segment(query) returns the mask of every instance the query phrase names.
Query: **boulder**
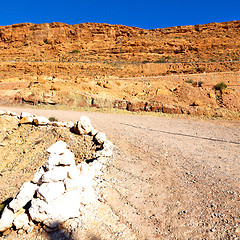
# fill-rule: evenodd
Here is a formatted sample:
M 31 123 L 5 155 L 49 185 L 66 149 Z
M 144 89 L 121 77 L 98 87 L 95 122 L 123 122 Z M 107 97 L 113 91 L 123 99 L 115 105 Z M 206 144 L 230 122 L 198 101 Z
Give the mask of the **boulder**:
M 42 200 L 43 200 L 48 203 L 52 202 L 54 200 L 62 195 L 65 191 L 64 183 L 62 182 L 53 182 L 49 183 L 44 183 L 38 188 L 37 193 L 37 197 Z
M 31 202 L 31 206 L 29 210 L 29 212 L 31 219 L 36 221 L 38 222 L 42 222 L 47 219 L 49 218 L 47 213 L 48 211 L 48 204 L 44 201 L 39 198 L 34 198 Z
M 84 134 L 88 134 L 91 133 L 91 132 L 93 128 L 91 124 L 91 120 L 87 117 L 86 116 L 82 116 L 79 121 L 75 124 L 75 128 L 78 133 L 82 135 Z

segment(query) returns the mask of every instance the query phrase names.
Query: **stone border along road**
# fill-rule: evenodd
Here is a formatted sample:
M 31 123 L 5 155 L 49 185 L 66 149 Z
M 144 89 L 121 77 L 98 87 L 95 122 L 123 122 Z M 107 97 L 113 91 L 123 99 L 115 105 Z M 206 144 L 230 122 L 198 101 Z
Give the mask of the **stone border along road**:
M 188 239 L 217 239 L 221 238 L 228 239 L 238 239 L 240 231 L 239 183 L 240 169 L 240 122 L 232 123 L 228 122 L 181 119 L 144 116 L 122 115 L 103 113 L 95 113 L 54 110 L 43 110 L 22 108 L 0 107 L 1 110 L 9 110 L 18 113 L 23 111 L 47 117 L 53 116 L 60 120 L 76 122 L 83 115 L 90 117 L 93 126 L 100 131 L 105 132 L 107 136 L 117 147 L 116 153 L 108 169 L 102 189 L 103 195 L 101 200 L 112 209 L 113 213 L 141 239 Z

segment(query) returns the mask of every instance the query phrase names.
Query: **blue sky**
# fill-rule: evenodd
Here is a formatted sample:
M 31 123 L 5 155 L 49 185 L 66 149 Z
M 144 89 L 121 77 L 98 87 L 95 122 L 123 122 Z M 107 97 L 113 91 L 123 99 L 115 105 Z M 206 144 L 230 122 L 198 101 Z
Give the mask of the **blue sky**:
M 82 1 L 78 0 L 57 0 L 30 0 L 11 0 L 13 1 L 2 0 L 0 6 L 0 25 L 10 25 L 16 23 L 28 22 L 35 23 L 40 23 L 61 22 L 69 24 L 75 24 L 87 22 L 93 22 L 115 24 L 120 24 L 130 26 L 134 26 L 146 29 L 161 28 L 175 26 L 203 24 L 213 22 L 220 22 L 236 20 L 240 20 L 240 0 L 200 0 L 202 1 L 188 0 L 144 0 L 135 1 L 127 0 L 118 1 L 110 0 L 86 0 Z

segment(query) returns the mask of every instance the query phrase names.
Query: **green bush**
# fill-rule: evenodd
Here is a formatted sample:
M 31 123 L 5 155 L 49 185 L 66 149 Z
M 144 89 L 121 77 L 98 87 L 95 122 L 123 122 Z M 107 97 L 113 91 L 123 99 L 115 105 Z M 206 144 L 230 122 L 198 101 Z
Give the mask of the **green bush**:
M 203 81 L 199 81 L 198 83 L 198 87 L 202 87 Z
M 59 120 L 54 117 L 49 117 L 49 121 L 52 122 L 59 122 L 57 121 Z
M 185 83 L 193 84 L 193 80 L 191 79 L 187 80 L 186 79 Z
M 215 85 L 215 90 L 220 90 L 220 91 L 227 88 L 227 85 L 223 82 L 219 83 Z
M 49 44 L 47 39 L 45 39 L 42 41 L 46 44 Z
M 72 52 L 69 53 L 79 53 L 79 50 L 75 50 L 77 49 L 73 50 Z

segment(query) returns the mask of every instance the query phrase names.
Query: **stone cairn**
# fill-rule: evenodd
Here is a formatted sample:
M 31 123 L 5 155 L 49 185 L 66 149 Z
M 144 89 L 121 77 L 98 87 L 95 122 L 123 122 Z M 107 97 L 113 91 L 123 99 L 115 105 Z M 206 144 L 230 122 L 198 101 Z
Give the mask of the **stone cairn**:
M 37 125 L 52 125 L 58 127 L 67 127 L 76 133 L 82 135 L 87 134 L 92 135 L 94 141 L 101 145 L 101 150 L 96 152 L 96 159 L 90 163 L 83 162 L 77 165 L 75 163 L 74 154 L 67 149 L 67 144 L 62 141 L 58 141 L 46 150 L 50 154 L 45 165 L 41 167 L 35 174 L 33 180 L 23 184 L 18 193 L 8 205 L 4 209 L 0 221 L 0 232 L 4 232 L 13 226 L 17 229 L 22 229 L 28 232 L 32 231 L 36 222 L 41 223 L 47 231 L 53 231 L 57 229 L 58 225 L 69 219 L 79 217 L 81 213 L 81 208 L 88 204 L 94 204 L 97 200 L 95 188 L 98 183 L 98 178 L 103 172 L 108 157 L 112 156 L 112 150 L 113 146 L 104 133 L 99 132 L 92 127 L 90 119 L 83 115 L 78 122 L 74 124 L 70 122 L 50 122 L 47 118 L 36 116 L 23 112 L 19 116 L 13 112 L 7 111 L 8 112 L 0 111 L 0 115 L 6 115 L 18 118 L 21 124 L 29 123 Z

